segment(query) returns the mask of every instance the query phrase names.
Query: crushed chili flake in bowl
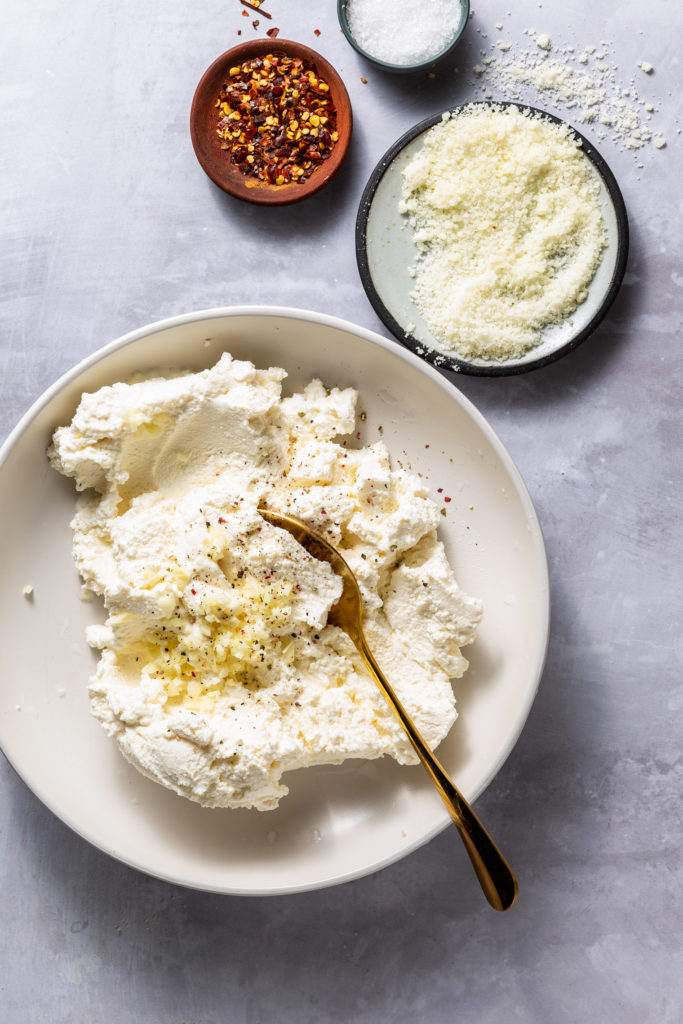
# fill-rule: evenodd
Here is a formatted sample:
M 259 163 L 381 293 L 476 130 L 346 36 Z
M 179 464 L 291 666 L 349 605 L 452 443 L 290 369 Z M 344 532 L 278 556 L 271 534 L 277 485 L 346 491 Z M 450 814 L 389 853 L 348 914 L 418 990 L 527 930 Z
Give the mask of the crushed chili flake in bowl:
M 246 201 L 276 205 L 299 201 L 321 189 L 337 171 L 349 145 L 352 123 L 350 102 L 342 80 L 327 61 L 304 44 L 267 38 L 238 45 L 217 59 L 204 74 L 195 92 L 191 115 L 191 137 L 197 158 L 208 176 L 225 191 Z
M 216 102 L 218 121 L 217 134 L 222 141 L 221 148 L 245 175 L 272 184 L 281 185 L 310 177 L 320 162 L 328 159 L 338 139 L 336 127 L 336 109 L 330 95 L 329 85 L 320 77 L 309 61 L 277 52 L 250 59 L 232 67 Z

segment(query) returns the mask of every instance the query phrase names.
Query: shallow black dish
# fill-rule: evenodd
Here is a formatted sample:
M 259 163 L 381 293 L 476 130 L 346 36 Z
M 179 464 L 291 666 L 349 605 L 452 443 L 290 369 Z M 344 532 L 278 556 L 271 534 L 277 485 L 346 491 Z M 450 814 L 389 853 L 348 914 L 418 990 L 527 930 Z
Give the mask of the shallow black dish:
M 628 220 L 622 195 L 612 171 L 593 145 L 570 125 L 601 184 L 601 209 L 608 233 L 608 244 L 589 289 L 589 297 L 568 319 L 546 331 L 540 344 L 520 357 L 507 360 L 468 360 L 454 353 L 442 350 L 410 299 L 413 283 L 408 272 L 416 255 L 407 221 L 398 211 L 401 188 L 401 170 L 422 144 L 422 135 L 441 120 L 444 112 L 439 112 L 418 123 L 393 144 L 373 170 L 360 201 L 356 224 L 356 256 L 362 284 L 376 313 L 396 338 L 409 349 L 439 368 L 480 376 L 501 376 L 525 372 L 547 365 L 576 348 L 598 327 L 614 300 L 622 282 L 627 262 L 629 237 Z M 495 106 L 512 106 L 538 113 L 559 124 L 567 123 L 543 110 L 518 103 L 496 103 Z M 455 113 L 464 110 L 462 106 L 451 109 Z

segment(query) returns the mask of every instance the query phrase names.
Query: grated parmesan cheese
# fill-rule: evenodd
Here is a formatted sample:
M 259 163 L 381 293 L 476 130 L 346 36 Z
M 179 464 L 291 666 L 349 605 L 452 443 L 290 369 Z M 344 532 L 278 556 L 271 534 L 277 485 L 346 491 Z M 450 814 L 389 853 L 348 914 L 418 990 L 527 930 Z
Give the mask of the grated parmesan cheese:
M 458 115 L 448 115 L 426 134 L 423 146 L 404 169 L 400 211 L 408 215 L 418 253 L 412 297 L 440 345 L 467 358 L 502 359 L 518 357 L 541 341 L 543 329 L 568 317 L 584 299 L 606 243 L 606 231 L 598 203 L 600 185 L 571 130 L 537 114 L 511 107 L 471 105 Z

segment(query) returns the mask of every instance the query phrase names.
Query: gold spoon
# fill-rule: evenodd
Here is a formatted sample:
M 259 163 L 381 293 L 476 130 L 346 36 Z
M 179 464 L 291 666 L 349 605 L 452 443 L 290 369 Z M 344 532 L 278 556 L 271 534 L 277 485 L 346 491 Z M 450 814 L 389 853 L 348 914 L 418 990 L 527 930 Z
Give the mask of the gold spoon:
M 494 909 L 504 912 L 514 904 L 518 891 L 517 882 L 507 862 L 471 807 L 460 792 L 425 742 L 391 686 L 382 673 L 367 645 L 362 628 L 362 607 L 360 591 L 353 572 L 336 549 L 297 517 L 278 513 L 259 507 L 260 515 L 268 522 L 289 532 L 314 558 L 328 562 L 344 583 L 341 598 L 329 611 L 327 621 L 347 633 L 361 655 L 366 665 L 407 734 L 413 747 L 436 787 L 461 837 L 487 900 Z

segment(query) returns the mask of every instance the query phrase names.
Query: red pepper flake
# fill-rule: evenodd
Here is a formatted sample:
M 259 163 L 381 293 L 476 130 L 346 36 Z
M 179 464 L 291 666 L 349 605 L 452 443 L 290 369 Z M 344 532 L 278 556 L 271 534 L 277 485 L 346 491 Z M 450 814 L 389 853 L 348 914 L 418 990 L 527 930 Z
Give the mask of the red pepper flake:
M 193 678 L 196 678 L 196 675 L 194 671 L 192 671 L 191 674 Z
M 266 11 L 262 9 L 261 4 L 261 0 L 240 0 L 243 6 L 247 7 L 253 10 L 258 10 L 260 14 L 269 19 L 273 16 Z M 244 14 L 245 12 L 241 12 Z
M 360 80 L 363 84 L 367 84 L 367 80 L 366 78 L 361 76 Z
M 275 38 L 279 35 L 279 31 L 280 31 L 278 27 L 273 27 L 267 30 L 266 35 L 271 38 Z
M 254 29 L 257 29 L 260 23 L 261 22 L 257 19 L 254 19 L 252 22 Z
M 274 52 L 247 60 L 231 68 L 215 104 L 218 121 L 216 129 L 223 150 L 228 151 L 230 160 L 246 176 L 269 184 L 282 185 L 304 181 L 329 157 L 338 139 L 336 120 L 337 114 L 328 83 L 320 78 L 313 64 L 300 58 Z
M 248 11 L 244 10 L 241 12 L 243 17 L 249 17 Z
M 429 444 L 425 444 L 425 449 L 427 449 L 431 446 Z
M 196 590 L 193 588 L 191 588 L 191 593 L 194 595 L 196 595 Z
M 443 492 L 443 488 L 438 488 L 437 491 L 438 493 L 442 493 Z
M 321 34 L 321 32 L 319 29 L 315 29 L 314 32 L 314 36 L 315 34 L 318 38 Z
M 325 509 L 321 509 L 321 513 L 325 515 L 327 515 L 327 513 Z
M 446 496 L 444 496 L 444 501 L 447 503 L 451 502 L 451 498 Z
M 219 516 L 218 521 L 220 524 L 224 524 L 226 522 L 225 518 Z
M 237 35 L 240 36 L 241 36 L 242 32 L 239 28 L 237 31 Z

